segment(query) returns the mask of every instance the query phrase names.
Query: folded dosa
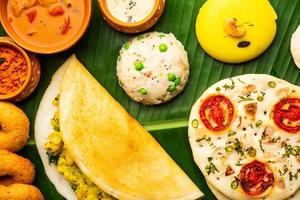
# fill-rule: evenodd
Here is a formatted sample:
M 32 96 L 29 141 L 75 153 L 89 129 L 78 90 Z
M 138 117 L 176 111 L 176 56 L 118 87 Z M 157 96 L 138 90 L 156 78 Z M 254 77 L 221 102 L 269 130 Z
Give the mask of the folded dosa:
M 60 122 L 62 135 L 65 146 L 79 167 L 96 185 L 109 194 L 119 199 L 197 199 L 203 195 L 195 185 L 170 157 L 153 137 L 108 93 L 73 55 L 69 61 L 69 65 L 62 79 L 60 91 L 60 101 L 59 105 L 60 113 Z

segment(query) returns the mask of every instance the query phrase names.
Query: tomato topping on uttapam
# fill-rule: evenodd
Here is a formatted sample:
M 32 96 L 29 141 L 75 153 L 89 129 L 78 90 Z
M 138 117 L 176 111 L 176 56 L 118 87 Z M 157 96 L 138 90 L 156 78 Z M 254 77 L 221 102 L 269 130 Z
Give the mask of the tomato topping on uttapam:
M 278 102 L 274 107 L 274 121 L 277 126 L 282 129 L 288 132 L 293 133 L 298 133 L 300 130 L 300 99 L 298 98 L 287 98 Z
M 222 95 L 215 95 L 207 98 L 203 103 L 200 109 L 199 113 L 202 121 L 206 128 L 211 130 L 214 131 L 222 131 L 229 127 L 231 123 L 233 117 L 234 111 L 234 107 L 230 100 L 226 97 Z
M 270 187 L 274 184 L 274 176 L 271 170 L 269 170 L 267 166 L 263 163 L 256 160 L 254 160 L 254 161 L 243 166 L 239 176 L 239 180 L 242 188 L 245 193 L 251 196 L 256 196 L 260 195 Z

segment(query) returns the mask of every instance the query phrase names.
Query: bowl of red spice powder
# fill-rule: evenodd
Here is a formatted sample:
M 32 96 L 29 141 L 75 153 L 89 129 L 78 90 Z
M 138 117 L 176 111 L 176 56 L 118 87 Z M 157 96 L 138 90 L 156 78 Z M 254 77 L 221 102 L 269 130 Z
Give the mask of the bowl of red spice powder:
M 40 66 L 38 58 L 34 55 L 26 52 L 15 43 L 8 37 L 0 37 L 0 100 L 16 101 L 20 101 L 24 99 L 30 95 L 34 90 L 37 86 L 40 78 Z

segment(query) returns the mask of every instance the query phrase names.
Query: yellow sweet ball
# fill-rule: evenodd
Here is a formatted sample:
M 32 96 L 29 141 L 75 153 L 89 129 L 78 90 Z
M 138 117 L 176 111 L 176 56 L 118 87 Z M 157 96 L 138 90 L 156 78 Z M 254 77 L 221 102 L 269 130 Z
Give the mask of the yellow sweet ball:
M 196 32 L 199 43 L 206 53 L 217 60 L 228 63 L 242 63 L 254 59 L 263 53 L 271 44 L 276 34 L 277 27 L 276 23 L 277 15 L 272 6 L 268 0 L 207 0 L 201 8 L 198 15 L 196 23 Z

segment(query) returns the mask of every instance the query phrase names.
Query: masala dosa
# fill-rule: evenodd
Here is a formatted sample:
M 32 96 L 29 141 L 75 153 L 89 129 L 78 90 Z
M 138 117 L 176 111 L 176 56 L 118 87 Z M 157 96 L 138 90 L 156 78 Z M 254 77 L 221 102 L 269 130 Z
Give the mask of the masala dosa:
M 172 199 L 181 200 L 196 199 L 204 196 L 201 192 L 189 178 L 178 166 L 151 135 L 132 117 L 126 111 L 97 81 L 73 55 L 64 67 L 63 74 L 60 84 L 60 100 L 59 104 L 60 126 L 65 147 L 71 155 L 80 169 L 100 188 L 109 194 L 119 199 L 131 200 L 140 199 Z

